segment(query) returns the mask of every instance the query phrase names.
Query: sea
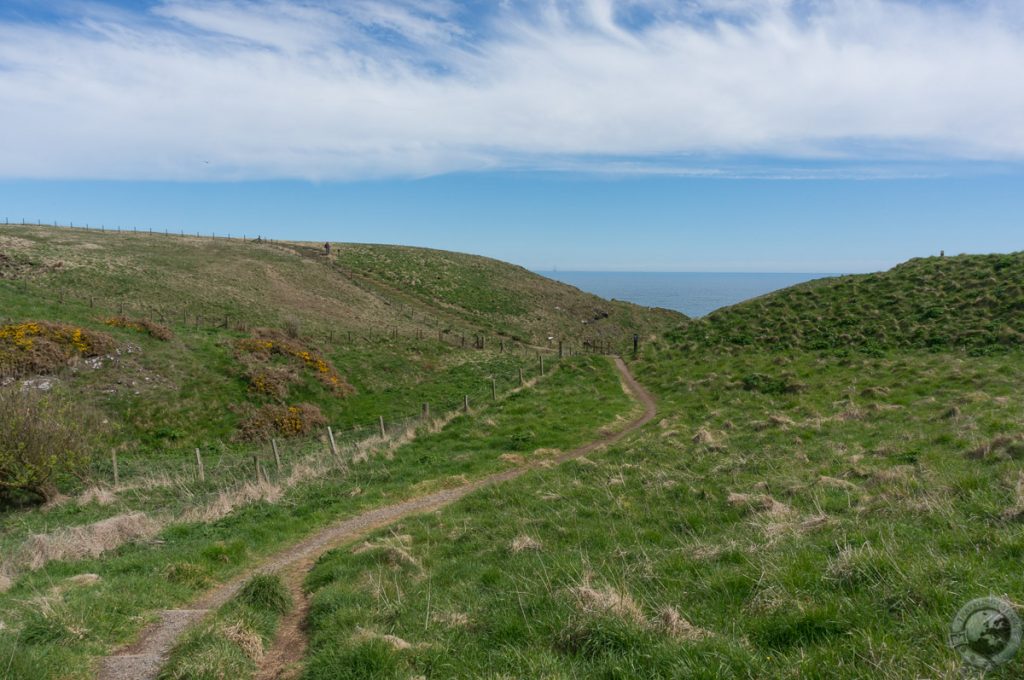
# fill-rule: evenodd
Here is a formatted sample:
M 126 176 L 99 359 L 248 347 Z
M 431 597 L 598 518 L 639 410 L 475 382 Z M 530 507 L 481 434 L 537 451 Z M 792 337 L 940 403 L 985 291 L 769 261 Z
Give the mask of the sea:
M 542 275 L 571 285 L 604 298 L 622 300 L 650 307 L 661 307 L 677 311 L 692 317 L 704 316 L 717 309 L 806 281 L 835 275 L 826 273 L 707 273 L 685 272 L 610 272 L 588 271 L 537 271 Z

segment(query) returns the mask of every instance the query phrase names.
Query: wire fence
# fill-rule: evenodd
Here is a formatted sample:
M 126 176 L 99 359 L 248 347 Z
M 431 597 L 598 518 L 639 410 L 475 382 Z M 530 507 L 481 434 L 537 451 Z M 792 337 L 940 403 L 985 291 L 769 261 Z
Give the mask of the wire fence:
M 518 390 L 528 388 L 545 375 L 557 369 L 558 359 L 550 359 L 513 375 L 493 379 L 476 390 L 470 390 L 460 399 L 434 404 L 425 403 L 419 412 L 388 418 L 378 417 L 376 421 L 340 429 L 325 427 L 308 436 L 275 439 L 240 450 L 236 446 L 220 441 L 212 441 L 190 450 L 179 449 L 156 455 L 121 450 L 111 452 L 110 457 L 98 456 L 91 461 L 88 478 L 92 487 L 121 492 L 135 490 L 148 495 L 158 489 L 170 489 L 175 496 L 188 496 L 188 507 L 199 507 L 242 487 L 288 487 L 328 470 L 346 468 L 368 459 L 377 450 L 402 443 L 423 428 L 439 428 L 458 416 L 472 417 L 478 410 L 499 402 Z

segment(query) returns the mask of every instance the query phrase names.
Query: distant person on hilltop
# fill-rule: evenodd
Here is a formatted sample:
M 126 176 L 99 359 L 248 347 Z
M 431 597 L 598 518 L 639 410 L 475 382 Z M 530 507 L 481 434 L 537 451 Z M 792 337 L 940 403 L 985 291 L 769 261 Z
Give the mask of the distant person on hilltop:
M 325 255 L 329 257 L 331 253 L 331 246 L 329 242 L 325 242 L 324 246 L 325 254 Z

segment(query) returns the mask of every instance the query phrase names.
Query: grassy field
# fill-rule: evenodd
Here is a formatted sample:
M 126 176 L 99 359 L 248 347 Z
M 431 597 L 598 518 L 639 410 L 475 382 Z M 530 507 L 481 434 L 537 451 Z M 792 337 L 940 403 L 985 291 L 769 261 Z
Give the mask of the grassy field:
M 584 357 L 568 360 L 535 386 L 456 419 L 438 432 L 426 427 L 416 439 L 392 451 L 343 468 L 323 457 L 315 478 L 240 505 L 226 515 L 211 521 L 181 521 L 191 487 L 167 495 L 119 494 L 112 505 L 70 504 L 48 511 L 21 512 L 9 520 L 8 527 L 54 528 L 112 517 L 136 517 L 126 530 L 142 522 L 134 513 L 163 505 L 163 514 L 148 512 L 143 517 L 159 523 L 137 541 L 92 558 L 54 560 L 37 570 L 23 573 L 0 599 L 0 678 L 91 678 L 89 660 L 130 637 L 147 619 L 147 611 L 179 605 L 316 529 L 369 508 L 434 491 L 520 463 L 525 458 L 542 459 L 595 436 L 598 429 L 627 414 L 632 407 L 607 359 Z M 75 576 L 94 573 L 100 579 L 83 583 Z
M 964 276 L 942 290 L 963 291 L 1004 257 L 919 261 L 885 274 L 813 284 L 817 304 L 792 309 L 787 302 L 809 295 L 806 285 L 713 314 L 649 345 L 633 366 L 638 378 L 658 395 L 661 421 L 628 442 L 556 469 L 537 471 L 504 486 L 483 491 L 436 515 L 412 519 L 366 539 L 375 549 L 345 547 L 325 555 L 306 581 L 313 598 L 305 678 L 504 677 L 595 678 L 846 678 L 963 677 L 959 657 L 948 645 L 948 626 L 962 604 L 993 594 L 1021 603 L 1024 502 L 1024 395 L 1024 354 L 997 331 L 1020 322 L 1012 304 L 982 307 L 962 314 L 960 293 L 936 292 L 929 280 Z M 901 328 L 905 305 L 885 306 L 877 291 L 894 289 L 906 305 L 927 305 L 940 311 L 874 343 L 829 341 L 826 348 L 810 349 L 842 326 L 853 337 L 864 337 L 873 324 Z M 1019 280 L 1012 267 L 1003 267 L 1001 277 L 968 293 L 1000 299 Z M 1024 675 L 1024 658 L 1018 657 L 988 677 L 1010 678 Z M 876 312 L 847 305 L 855 289 L 878 301 Z M 387 547 L 398 545 L 409 559 L 389 560 Z M 806 330 L 779 338 L 790 323 Z

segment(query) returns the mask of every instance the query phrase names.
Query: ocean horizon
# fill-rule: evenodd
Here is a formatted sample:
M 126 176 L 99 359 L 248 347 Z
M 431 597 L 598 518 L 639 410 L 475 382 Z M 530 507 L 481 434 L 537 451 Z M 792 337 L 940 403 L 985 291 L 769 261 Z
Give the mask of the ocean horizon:
M 538 274 L 576 287 L 604 298 L 626 301 L 645 306 L 666 308 L 694 317 L 704 316 L 717 309 L 728 306 L 803 282 L 838 275 L 833 273 L 747 273 L 725 272 L 634 272 L 612 271 L 553 271 L 533 270 Z

